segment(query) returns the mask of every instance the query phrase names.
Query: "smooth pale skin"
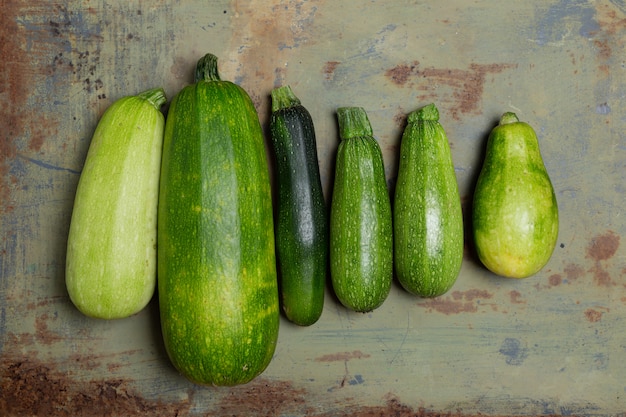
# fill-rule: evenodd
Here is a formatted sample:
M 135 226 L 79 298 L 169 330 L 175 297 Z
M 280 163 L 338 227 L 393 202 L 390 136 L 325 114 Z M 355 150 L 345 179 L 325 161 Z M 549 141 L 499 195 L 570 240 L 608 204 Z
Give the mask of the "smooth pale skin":
M 474 239 L 479 259 L 491 271 L 501 276 L 515 278 L 525 278 L 533 275 L 542 269 L 549 260 L 555 247 L 558 234 L 558 209 L 554 190 L 540 154 L 537 137 L 531 126 L 518 120 L 514 113 L 504 113 L 498 126 L 494 128 L 489 136 L 485 160 L 477 184 L 474 197 L 473 216 Z
M 156 284 L 157 204 L 164 125 L 164 118 L 159 108 L 165 101 L 163 90 L 155 88 L 137 96 L 124 97 L 112 104 L 103 115 L 94 133 L 77 189 L 69 232 L 66 260 L 66 286 L 72 302 L 84 315 L 104 319 L 116 319 L 128 317 L 142 310 L 152 298 Z

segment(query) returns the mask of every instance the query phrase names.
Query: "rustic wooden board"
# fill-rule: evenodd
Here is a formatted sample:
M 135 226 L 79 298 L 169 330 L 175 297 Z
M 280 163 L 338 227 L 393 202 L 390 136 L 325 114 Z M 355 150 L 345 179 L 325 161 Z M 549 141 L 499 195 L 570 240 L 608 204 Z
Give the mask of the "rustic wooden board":
M 6 0 L 0 3 L 0 216 L 0 415 L 316 415 L 568 415 L 609 416 L 626 414 L 626 264 L 624 207 L 626 200 L 626 4 L 623 0 L 601 1 L 362 1 L 201 1 L 181 0 L 146 2 Z M 109 323 L 85 318 L 69 302 L 64 285 L 65 246 L 75 189 L 93 130 L 104 109 L 119 97 L 162 85 L 170 98 L 190 80 L 196 60 L 208 51 L 220 56 L 221 75 L 242 85 L 252 96 L 266 127 L 272 87 L 289 83 L 311 113 L 316 124 L 321 169 L 327 194 L 338 140 L 334 110 L 341 105 L 364 106 L 383 150 L 390 187 L 394 182 L 399 139 L 407 112 L 434 101 L 450 140 L 464 207 L 468 211 L 488 132 L 503 112 L 512 111 L 535 127 L 557 195 L 561 217 L 560 241 L 550 262 L 539 274 L 526 280 L 508 280 L 491 275 L 477 261 L 469 244 L 459 280 L 448 294 L 430 301 L 410 296 L 396 284 L 384 305 L 370 314 L 354 314 L 341 307 L 328 290 L 323 317 L 310 328 L 299 328 L 282 319 L 277 353 L 267 370 L 250 384 L 233 388 L 198 387 L 188 382 L 171 367 L 162 344 L 156 302 L 134 317 Z

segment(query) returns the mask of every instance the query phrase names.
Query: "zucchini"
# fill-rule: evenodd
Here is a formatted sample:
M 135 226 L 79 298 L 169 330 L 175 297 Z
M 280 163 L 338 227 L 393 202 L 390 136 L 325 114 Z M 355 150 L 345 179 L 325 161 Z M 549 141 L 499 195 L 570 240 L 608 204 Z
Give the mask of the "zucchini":
M 435 297 L 445 293 L 454 285 L 459 273 L 463 256 L 463 220 L 460 197 L 450 149 L 445 131 L 439 122 L 439 111 L 433 103 L 408 114 L 408 122 L 402 136 L 397 180 L 394 197 L 394 259 L 396 275 L 401 285 L 409 292 L 424 297 Z
M 235 83 L 220 80 L 216 56 L 207 54 L 197 62 L 194 83 L 183 88 L 172 100 L 166 120 L 158 217 L 158 290 L 162 331 L 166 350 L 175 368 L 191 381 L 198 384 L 230 386 L 247 383 L 260 374 L 270 362 L 276 347 L 279 325 L 279 312 L 274 237 L 271 187 L 263 135 L 256 110 L 247 92 Z
M 501 276 L 513 278 L 524 278 L 535 274 L 541 270 L 550 259 L 556 244 L 559 226 L 557 201 L 551 181 L 542 159 L 536 134 L 531 125 L 520 121 L 514 113 L 508 112 L 502 115 L 498 126 L 494 127 L 489 136 L 483 165 L 476 185 L 473 203 L 472 224 L 476 249 L 479 259 L 489 270 Z
M 288 85 L 271 90 L 272 108 L 270 123 L 270 130 L 276 166 L 277 202 L 275 233 L 278 267 L 280 275 L 280 291 L 283 311 L 288 319 L 297 325 L 306 326 L 314 324 L 321 315 L 324 303 L 324 292 L 328 263 L 328 218 L 320 176 L 317 154 L 315 131 L 311 115 L 294 94 Z
M 358 312 L 372 311 L 383 303 L 389 294 L 393 272 L 393 243 L 392 218 L 390 198 L 386 183 L 383 159 L 381 149 L 372 135 L 372 129 L 365 110 L 359 107 L 341 107 L 337 111 L 340 139 L 336 160 L 335 175 L 330 214 L 330 269 L 333 288 L 339 300 L 345 307 Z
M 166 99 L 163 89 L 155 88 L 137 95 L 120 98 L 108 107 L 97 124 L 77 186 L 67 244 L 65 280 L 70 299 L 81 312 L 88 316 L 105 319 L 125 318 L 142 310 L 152 298 L 156 283 L 157 206 L 164 117 L 160 110 Z

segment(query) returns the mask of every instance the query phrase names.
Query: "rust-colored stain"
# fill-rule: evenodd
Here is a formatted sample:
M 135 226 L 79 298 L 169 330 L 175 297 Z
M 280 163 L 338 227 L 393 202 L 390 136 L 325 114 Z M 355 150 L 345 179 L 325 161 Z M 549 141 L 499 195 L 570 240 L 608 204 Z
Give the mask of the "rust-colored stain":
M 493 294 L 485 290 L 472 289 L 465 291 L 453 291 L 450 295 L 433 298 L 419 303 L 419 305 L 424 307 L 431 311 L 436 311 L 447 315 L 463 313 L 472 313 L 477 312 L 480 304 L 480 300 L 487 300 L 493 298 Z M 492 304 L 492 309 L 495 308 Z
M 406 126 L 407 120 L 407 115 L 405 110 L 401 108 L 400 108 L 393 118 L 394 124 L 399 128 L 403 128 Z
M 594 309 L 590 308 L 584 312 L 585 316 L 588 321 L 593 323 L 598 322 L 601 320 L 603 313 Z
M 308 415 L 315 409 L 313 404 L 308 405 L 306 389 L 295 387 L 291 381 L 277 381 L 258 378 L 250 383 L 230 388 L 227 394 L 223 396 L 209 415 L 236 415 L 263 416 L 280 415 L 286 413 L 296 413 L 302 415 Z
M 398 86 L 413 88 L 423 92 L 419 97 L 422 101 L 437 100 L 446 104 L 455 120 L 459 120 L 462 115 L 480 115 L 480 104 L 488 75 L 500 73 L 508 69 L 516 68 L 517 64 L 504 63 L 484 64 L 471 64 L 469 69 L 421 68 L 419 60 L 408 63 L 401 63 L 385 71 L 385 76 Z M 442 85 L 452 89 L 451 97 L 441 96 L 438 90 Z M 416 78 L 420 80 L 418 84 Z
M 610 37 L 614 37 L 617 41 L 621 41 L 621 45 L 624 45 L 624 38 L 616 35 L 622 33 L 626 28 L 626 16 L 625 16 L 609 4 L 605 3 L 598 4 L 596 12 L 596 19 L 604 35 Z
M 0 32 L 0 79 L 0 94 L 6 98 L 3 102 L 3 108 L 0 114 L 0 123 L 2 127 L 0 135 L 0 176 L 0 213 L 12 210 L 11 191 L 14 187 L 12 183 L 16 179 L 9 176 L 10 162 L 17 156 L 16 138 L 24 134 L 25 128 L 24 124 L 27 119 L 27 114 L 23 109 L 27 100 L 34 75 L 27 62 L 22 59 L 24 52 L 23 47 L 26 43 L 26 34 L 24 30 L 19 28 L 15 18 L 22 13 L 23 1 L 4 1 L 0 18 L 0 24 L 2 28 Z
M 605 78 L 610 78 L 610 69 L 609 60 L 612 59 L 614 46 L 623 50 L 624 44 L 623 36 L 618 35 L 626 30 L 626 18 L 619 15 L 617 10 L 608 4 L 600 4 L 596 10 L 596 19 L 600 27 L 599 33 L 594 33 L 593 44 L 598 62 L 598 71 Z
M 190 406 L 188 402 L 168 403 L 158 400 L 145 399 L 131 386 L 132 382 L 119 379 L 94 379 L 86 382 L 75 380 L 67 373 L 55 369 L 54 365 L 42 362 L 33 358 L 15 358 L 11 360 L 3 360 L 0 376 L 0 416 L 20 416 L 25 415 L 38 416 L 70 417 L 91 415 L 158 416 L 168 416 L 183 415 L 188 412 Z
M 563 281 L 561 274 L 551 274 L 548 279 L 549 285 L 553 287 L 556 286 L 560 286 Z
M 244 1 L 236 0 L 230 3 L 233 10 L 231 14 L 232 24 L 232 50 L 239 53 L 234 58 L 237 62 L 236 75 L 232 73 L 224 74 L 224 79 L 235 79 L 251 96 L 263 124 L 266 120 L 269 113 L 269 104 L 267 99 L 267 91 L 281 84 L 286 77 L 288 69 L 277 69 L 284 67 L 292 50 L 299 48 L 303 45 L 314 45 L 315 39 L 309 32 L 309 28 L 313 24 L 317 10 L 323 2 L 273 1 Z M 273 52 L 268 54 L 268 48 Z
M 413 61 L 413 63 L 406 63 L 400 64 L 390 69 L 385 72 L 385 76 L 392 80 L 395 84 L 399 86 L 403 86 L 407 83 L 411 76 L 417 75 L 417 70 L 419 66 L 419 61 Z
M 606 268 L 602 265 L 602 261 L 606 261 L 612 258 L 618 250 L 620 242 L 620 236 L 615 234 L 612 230 L 592 238 L 587 248 L 587 257 L 595 261 L 594 265 L 587 271 L 593 275 L 595 285 L 607 287 L 615 285 L 611 276 Z
M 328 362 L 347 361 L 353 359 L 360 359 L 369 358 L 370 355 L 357 350 L 349 352 L 341 352 L 330 354 L 328 354 L 315 358 L 315 362 Z
M 583 267 L 577 264 L 573 263 L 571 263 L 566 266 L 564 270 L 565 275 L 568 281 L 568 282 L 572 282 L 584 276 L 585 272 L 585 271 Z
M 48 321 L 56 319 L 57 318 L 51 318 L 48 313 L 43 313 L 35 318 L 35 339 L 43 345 L 50 345 L 63 339 L 60 335 L 49 330 L 48 325 Z
M 56 81 L 57 70 L 67 74 L 75 70 L 70 60 L 57 51 L 66 40 L 60 39 L 71 23 L 69 21 L 57 22 L 49 18 L 36 19 L 37 11 L 43 15 L 50 12 L 49 2 L 39 1 L 25 1 L 13 0 L 3 2 L 0 17 L 0 57 L 0 94 L 3 108 L 0 114 L 0 124 L 3 128 L 0 134 L 0 213 L 13 210 L 12 190 L 19 188 L 20 176 L 11 174 L 11 164 L 20 153 L 33 154 L 46 152 L 44 147 L 47 138 L 59 136 L 58 119 L 37 111 L 56 93 L 49 90 L 49 96 L 39 97 L 35 90 L 51 80 L 54 88 Z M 36 23 L 26 28 L 21 17 L 27 15 L 32 16 L 34 21 L 42 20 L 46 23 Z M 67 14 L 61 5 L 53 9 L 53 13 Z
M 609 59 L 612 55 L 612 49 L 607 40 L 601 40 L 595 39 L 593 43 L 597 51 L 598 58 L 605 60 Z M 606 68 L 606 69 L 608 73 L 608 68 Z
M 338 61 L 327 61 L 323 67 L 322 71 L 326 80 L 332 80 L 334 77 L 334 73 L 336 69 L 340 64 L 340 62 Z
M 615 234 L 612 230 L 592 238 L 587 248 L 587 257 L 592 259 L 595 261 L 600 261 L 607 260 L 613 257 L 619 247 L 620 240 L 620 236 Z
M 509 292 L 510 300 L 512 304 L 526 304 L 526 302 L 523 298 L 521 293 L 517 290 L 513 290 Z

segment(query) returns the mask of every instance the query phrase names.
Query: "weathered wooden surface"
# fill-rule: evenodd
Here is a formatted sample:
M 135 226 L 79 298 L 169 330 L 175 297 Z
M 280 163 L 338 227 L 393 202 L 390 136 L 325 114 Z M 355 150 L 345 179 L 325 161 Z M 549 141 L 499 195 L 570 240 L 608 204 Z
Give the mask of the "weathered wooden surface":
M 478 415 L 623 415 L 626 411 L 626 264 L 624 206 L 626 202 L 626 3 L 622 1 L 362 1 L 166 1 L 144 2 L 5 0 L 0 3 L 0 215 L 0 414 L 15 415 L 369 415 Z M 338 106 L 355 105 L 366 108 L 384 153 L 389 186 L 393 186 L 399 140 L 406 113 L 431 102 L 436 103 L 450 140 L 464 205 L 467 211 L 488 133 L 503 111 L 513 111 L 536 128 L 544 158 L 556 190 L 562 219 L 558 245 L 549 264 L 538 275 L 522 281 L 495 277 L 478 264 L 469 244 L 459 280 L 449 293 L 432 301 L 412 297 L 395 284 L 384 306 L 367 315 L 349 313 L 328 293 L 321 321 L 308 328 L 298 328 L 282 320 L 276 356 L 267 370 L 251 384 L 230 389 L 193 386 L 173 370 L 162 347 L 156 302 L 134 317 L 112 323 L 85 318 L 69 303 L 64 284 L 65 244 L 76 184 L 96 122 L 106 107 L 121 96 L 162 85 L 170 98 L 190 80 L 196 60 L 207 51 L 219 55 L 222 78 L 236 81 L 250 92 L 266 126 L 271 87 L 289 83 L 315 118 L 321 168 L 327 193 L 338 139 L 334 112 Z

